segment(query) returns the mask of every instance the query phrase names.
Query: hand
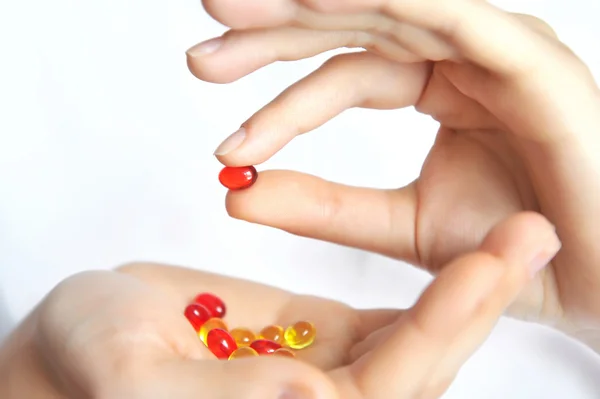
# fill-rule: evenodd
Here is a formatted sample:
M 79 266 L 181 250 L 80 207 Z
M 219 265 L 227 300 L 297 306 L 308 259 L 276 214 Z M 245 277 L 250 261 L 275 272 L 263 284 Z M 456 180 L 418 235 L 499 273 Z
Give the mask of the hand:
M 131 399 L 172 398 L 275 399 L 284 398 L 339 399 L 437 398 L 448 386 L 462 364 L 485 338 L 505 308 L 545 262 L 531 263 L 532 259 L 552 258 L 560 245 L 551 225 L 538 215 L 524 214 L 513 217 L 492 230 L 478 251 L 452 261 L 425 292 L 415 306 L 407 311 L 387 310 L 355 310 L 334 301 L 297 295 L 254 283 L 181 268 L 144 264 L 125 266 L 117 272 L 88 272 L 72 277 L 59 285 L 10 339 L 0 357 L 0 394 L 7 399 L 26 397 L 30 399 L 53 397 Z M 284 325 L 300 320 L 314 321 L 318 331 L 317 340 L 313 346 L 297 353 L 300 361 L 266 356 L 232 361 L 219 361 L 203 346 L 183 314 L 183 309 L 198 292 L 210 291 L 222 297 L 228 308 L 226 320 L 230 327 L 245 326 L 256 330 L 273 323 Z M 22 357 L 24 353 L 37 362 L 37 376 L 17 373 L 36 369 Z M 18 390 L 15 381 L 30 389 L 49 387 L 43 393 Z M 6 373 L 14 375 L 6 381 Z
M 302 59 L 339 47 L 362 47 L 369 51 L 337 56 L 293 86 L 243 124 L 244 129 L 224 142 L 215 153 L 225 165 L 257 164 L 266 160 L 296 136 L 318 127 L 349 107 L 386 109 L 413 106 L 442 124 L 418 180 L 399 190 L 378 190 L 343 186 L 299 173 L 280 171 L 263 172 L 253 189 L 227 194 L 227 210 L 233 217 L 286 230 L 295 234 L 322 239 L 391 256 L 438 273 L 449 260 L 477 248 L 491 227 L 510 215 L 526 210 L 542 213 L 555 225 L 564 247 L 551 264 L 524 291 L 509 313 L 517 317 L 553 324 L 580 338 L 587 332 L 600 339 L 600 255 L 598 222 L 600 215 L 600 93 L 589 71 L 543 22 L 529 16 L 506 13 L 483 1 L 378 0 L 274 0 L 269 2 L 241 0 L 203 0 L 209 14 L 234 30 L 206 44 L 188 50 L 188 67 L 200 79 L 216 82 L 230 82 L 276 60 Z

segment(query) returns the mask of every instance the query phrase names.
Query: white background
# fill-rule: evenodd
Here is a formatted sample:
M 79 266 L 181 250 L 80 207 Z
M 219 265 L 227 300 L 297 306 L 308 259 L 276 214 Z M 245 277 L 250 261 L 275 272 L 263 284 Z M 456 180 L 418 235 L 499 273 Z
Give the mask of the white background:
M 184 51 L 195 43 L 222 33 L 223 28 L 208 18 L 196 0 L 28 0 L 0 1 L 0 304 L 1 333 L 6 333 L 60 280 L 80 270 L 111 267 L 133 260 L 164 261 L 258 280 L 301 292 L 319 294 L 362 307 L 411 305 L 429 277 L 398 262 L 350 249 L 291 236 L 286 233 L 229 219 L 224 211 L 224 191 L 216 179 L 221 166 L 212 156 L 213 149 L 239 124 L 288 85 L 317 67 L 326 57 L 290 64 L 276 64 L 234 84 L 222 86 L 199 82 L 187 72 Z M 299 138 L 262 168 L 286 168 L 300 170 L 349 184 L 396 188 L 415 179 L 432 140 L 436 124 L 411 110 L 388 112 L 352 110 L 315 132 Z M 579 399 L 600 397 L 600 361 L 585 348 L 550 331 L 504 319 L 484 346 L 465 367 L 446 398 L 560 398 Z M 600 6 L 598 0 L 556 1 L 501 1 L 497 3 L 513 10 L 533 13 L 550 21 L 560 35 L 600 76 L 600 54 L 598 50 Z

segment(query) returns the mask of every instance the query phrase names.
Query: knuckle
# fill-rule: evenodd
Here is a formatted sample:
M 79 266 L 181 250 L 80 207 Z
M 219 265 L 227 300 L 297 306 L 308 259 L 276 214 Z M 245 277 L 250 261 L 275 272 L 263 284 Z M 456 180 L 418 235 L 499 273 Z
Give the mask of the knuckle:
M 545 21 L 537 17 L 531 15 L 525 14 L 512 14 L 519 20 L 527 26 L 538 32 L 542 34 L 553 38 L 557 38 L 558 36 L 554 29 Z
M 327 230 L 343 217 L 345 205 L 342 196 L 329 184 L 325 184 L 317 198 L 317 205 L 319 210 L 318 215 L 318 220 L 320 220 L 322 228 Z
M 130 262 L 119 266 L 114 269 L 117 272 L 125 274 L 132 274 L 134 275 L 138 273 L 143 271 L 149 267 L 149 263 L 139 262 Z
M 119 266 L 114 269 L 115 272 L 128 275 L 143 281 L 151 280 L 153 276 L 160 272 L 165 265 L 162 265 L 158 263 L 144 262 L 131 262 Z
M 351 32 L 349 43 L 349 47 L 369 49 L 373 46 L 376 35 L 372 34 L 372 33 L 360 30 Z

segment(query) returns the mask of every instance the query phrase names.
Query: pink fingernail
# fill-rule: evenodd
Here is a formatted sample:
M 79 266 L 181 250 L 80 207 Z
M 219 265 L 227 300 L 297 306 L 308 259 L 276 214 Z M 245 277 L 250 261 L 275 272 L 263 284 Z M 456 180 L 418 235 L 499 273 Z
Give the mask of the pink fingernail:
M 223 156 L 231 152 L 236 149 L 242 144 L 246 137 L 246 132 L 245 128 L 241 128 L 235 132 L 222 142 L 215 151 L 213 155 L 219 156 Z
M 223 40 L 220 36 L 219 38 L 214 38 L 203 42 L 196 45 L 187 50 L 187 54 L 192 57 L 196 57 L 211 54 L 215 52 L 222 46 Z
M 533 258 L 529 264 L 531 274 L 534 275 L 547 266 L 561 248 L 562 244 L 554 231 L 547 240 L 547 241 L 542 250 L 537 253 Z

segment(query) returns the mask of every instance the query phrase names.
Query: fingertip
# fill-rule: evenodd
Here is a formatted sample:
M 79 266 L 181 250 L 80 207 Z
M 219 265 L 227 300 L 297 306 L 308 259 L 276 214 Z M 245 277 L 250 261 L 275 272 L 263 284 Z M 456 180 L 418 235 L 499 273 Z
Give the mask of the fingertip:
M 188 69 L 194 77 L 203 81 L 216 84 L 225 84 L 234 82 L 247 74 L 241 70 L 240 65 L 235 63 L 225 62 L 222 54 L 194 54 L 193 47 L 186 52 L 186 61 Z
M 500 223 L 489 232 L 481 245 L 480 249 L 502 258 L 514 264 L 525 265 L 530 263 L 537 257 L 540 252 L 557 252 L 560 246 L 560 242 L 553 224 L 541 214 L 530 211 L 526 211 L 514 215 Z M 554 253 L 550 254 L 553 258 Z
M 219 145 L 214 154 L 218 161 L 227 166 L 235 167 L 251 165 L 258 165 L 264 163 L 285 146 L 294 136 L 278 133 L 273 134 L 265 131 L 257 131 L 247 124 L 227 138 Z
M 229 191 L 226 196 L 226 209 L 229 215 L 233 218 L 257 223 L 261 224 L 265 223 L 279 225 L 280 221 L 274 223 L 273 218 L 285 218 L 287 214 L 284 210 L 287 205 L 283 204 L 281 193 L 285 193 L 286 197 L 294 198 L 298 199 L 306 196 L 302 192 L 306 190 L 306 184 L 310 184 L 310 178 L 306 180 L 305 175 L 296 172 L 279 170 L 261 171 L 259 177 L 255 183 L 249 190 Z

